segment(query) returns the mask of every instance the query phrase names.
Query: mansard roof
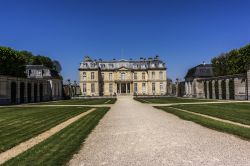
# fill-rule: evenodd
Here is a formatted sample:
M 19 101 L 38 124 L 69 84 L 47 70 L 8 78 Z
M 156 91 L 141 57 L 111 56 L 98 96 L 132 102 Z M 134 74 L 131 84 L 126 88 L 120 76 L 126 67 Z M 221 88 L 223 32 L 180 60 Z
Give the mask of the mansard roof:
M 161 60 L 158 59 L 158 57 L 154 58 L 156 59 L 149 58 L 147 61 L 145 58 L 141 58 L 141 60 L 128 60 L 124 59 L 118 60 L 107 60 L 109 61 L 104 60 L 104 61 L 100 59 L 101 60 L 91 60 L 88 56 L 86 59 L 86 56 L 84 60 L 80 65 L 80 66 L 79 70 L 84 69 L 92 69 L 111 70 L 118 69 L 122 67 L 124 67 L 128 69 L 138 70 L 157 69 L 166 69 L 165 63 Z
M 212 65 L 210 64 L 202 64 L 198 65 L 189 69 L 185 77 L 185 79 L 192 78 L 197 78 L 212 77 L 214 76 L 213 69 Z

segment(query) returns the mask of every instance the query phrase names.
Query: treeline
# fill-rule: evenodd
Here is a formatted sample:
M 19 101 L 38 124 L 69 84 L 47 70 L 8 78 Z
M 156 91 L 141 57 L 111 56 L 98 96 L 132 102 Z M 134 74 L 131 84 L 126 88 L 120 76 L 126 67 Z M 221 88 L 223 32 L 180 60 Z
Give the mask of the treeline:
M 217 57 L 213 58 L 211 61 L 212 63 L 215 76 L 219 76 L 237 74 L 246 73 L 247 67 L 247 66 L 250 62 L 250 44 L 248 45 L 246 45 L 246 46 L 239 49 L 234 49 L 227 53 L 223 53 Z
M 8 47 L 4 47 L 0 46 L 0 75 L 5 75 L 22 77 L 26 77 L 25 70 L 26 69 L 25 65 L 44 65 L 54 71 L 52 72 L 60 73 L 61 69 L 61 66 L 59 62 L 55 60 L 54 61 L 49 58 L 50 57 L 39 55 L 33 55 L 33 53 L 28 51 L 19 51 Z

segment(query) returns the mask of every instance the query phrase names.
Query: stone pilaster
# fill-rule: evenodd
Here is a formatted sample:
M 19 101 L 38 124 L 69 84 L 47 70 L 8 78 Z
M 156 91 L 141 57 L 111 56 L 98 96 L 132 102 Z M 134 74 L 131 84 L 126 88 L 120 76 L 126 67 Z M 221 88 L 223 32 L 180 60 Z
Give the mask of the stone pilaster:
M 215 92 L 215 80 L 212 80 L 212 98 L 215 99 L 216 99 Z
M 239 99 L 239 95 L 238 88 L 239 84 L 238 86 L 238 81 L 239 79 L 238 78 L 234 78 L 233 82 L 234 80 L 234 97 L 235 99 Z
M 207 93 L 207 99 L 211 98 L 210 97 L 209 90 L 209 81 L 206 81 L 206 83 L 207 89 L 206 87 Z
M 226 99 L 229 100 L 229 81 L 231 80 L 227 79 L 225 80 L 226 84 Z
M 222 99 L 222 91 L 221 84 L 222 80 L 218 80 L 218 87 L 219 95 L 219 99 Z

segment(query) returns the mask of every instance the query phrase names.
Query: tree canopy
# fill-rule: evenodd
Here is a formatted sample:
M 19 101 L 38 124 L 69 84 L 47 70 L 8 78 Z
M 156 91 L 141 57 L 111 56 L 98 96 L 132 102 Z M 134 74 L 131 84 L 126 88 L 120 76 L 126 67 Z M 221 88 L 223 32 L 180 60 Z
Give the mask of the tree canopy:
M 59 62 L 58 61 L 54 61 L 50 58 L 46 56 L 38 55 L 37 56 L 32 53 L 32 52 L 24 50 L 22 51 L 18 51 L 8 47 L 4 47 L 0 46 L 0 74 L 3 75 L 8 75 L 12 76 L 25 77 L 25 65 L 43 65 L 57 72 L 58 73 L 60 73 L 61 69 L 61 66 Z
M 234 49 L 227 53 L 223 53 L 216 57 L 211 60 L 213 66 L 214 74 L 217 76 L 230 75 L 234 74 L 238 74 L 245 73 L 247 69 L 247 66 L 250 62 L 250 44 L 238 49 Z

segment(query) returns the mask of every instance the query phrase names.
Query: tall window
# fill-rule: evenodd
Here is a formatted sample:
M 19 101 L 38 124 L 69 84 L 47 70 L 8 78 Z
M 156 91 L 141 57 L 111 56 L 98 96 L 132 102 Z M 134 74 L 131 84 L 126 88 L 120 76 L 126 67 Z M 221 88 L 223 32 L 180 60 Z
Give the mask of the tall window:
M 109 80 L 110 80 L 114 79 L 112 77 L 112 73 L 109 73 Z
M 137 80 L 137 73 L 134 73 L 134 80 Z
M 145 93 L 146 91 L 146 83 L 142 83 L 142 92 Z
M 137 83 L 134 83 L 134 92 L 137 93 L 138 91 Z
M 112 93 L 113 93 L 113 84 L 111 83 L 109 83 L 109 92 Z
M 155 79 L 155 72 L 152 72 L 152 79 Z
M 160 83 L 160 91 L 163 91 L 163 83 Z
M 91 80 L 94 80 L 94 72 L 91 72 Z
M 83 81 L 86 81 L 86 72 L 83 72 Z
M 84 82 L 83 87 L 83 93 L 87 92 L 86 91 L 86 84 Z
M 142 75 L 142 80 L 145 80 L 145 72 L 143 72 Z
M 159 73 L 160 80 L 163 80 L 163 72 L 162 71 L 160 72 Z
M 121 80 L 125 80 L 125 73 L 121 73 Z
M 104 80 L 104 73 L 101 73 L 102 80 Z
M 91 85 L 91 93 L 94 93 L 95 91 L 95 84 L 93 82 Z
M 152 83 L 152 92 L 155 93 L 155 83 Z

